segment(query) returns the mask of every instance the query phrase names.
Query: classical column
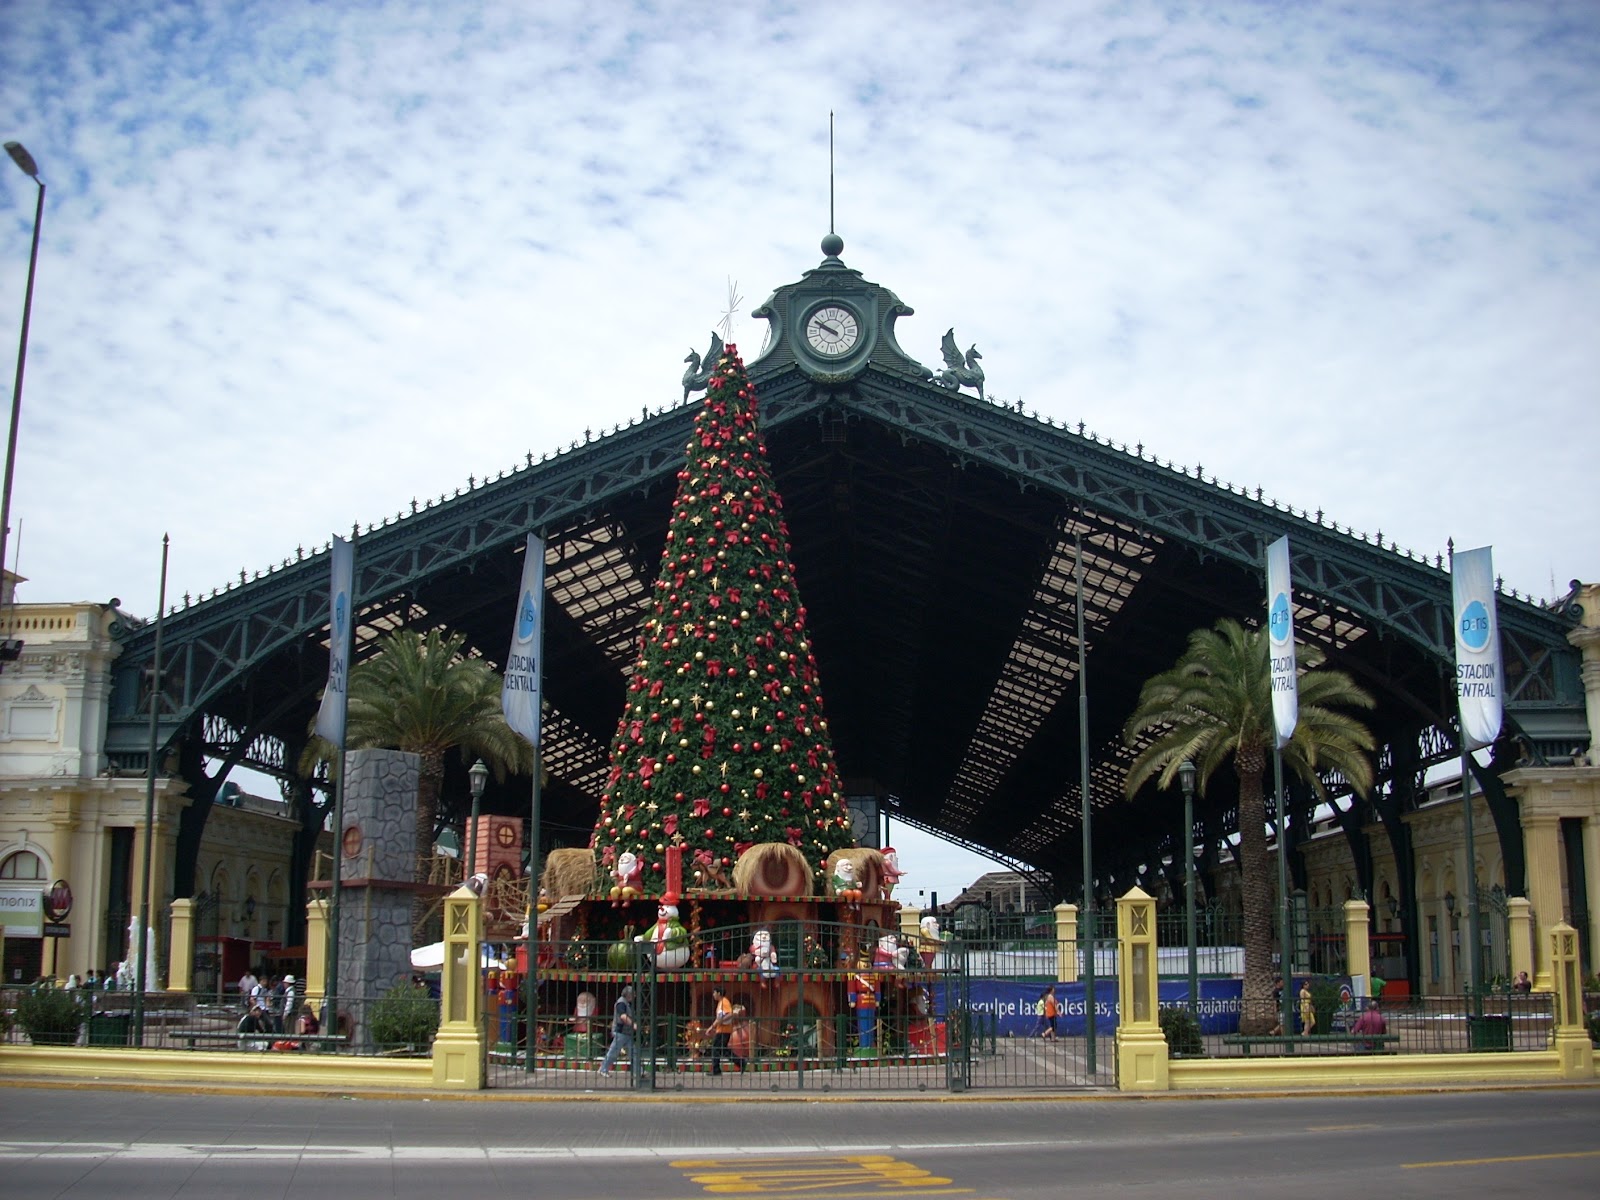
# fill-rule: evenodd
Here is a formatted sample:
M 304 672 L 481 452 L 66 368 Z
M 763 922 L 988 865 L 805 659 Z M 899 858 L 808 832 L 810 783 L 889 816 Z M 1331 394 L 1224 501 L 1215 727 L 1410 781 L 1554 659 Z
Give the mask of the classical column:
M 1158 1019 L 1158 968 L 1154 899 L 1136 885 L 1116 902 L 1119 951 L 1118 973 L 1120 1016 L 1116 1037 L 1118 1089 L 1164 1091 L 1169 1089 L 1169 1051 Z
M 433 1079 L 438 1087 L 462 1090 L 482 1090 L 485 1080 L 486 1040 L 481 1020 L 482 996 L 480 954 L 483 920 L 481 898 L 464 885 L 446 897 L 444 911 L 444 962 L 442 970 L 441 1024 L 432 1049 Z
M 1577 931 L 1563 920 L 1550 929 L 1549 944 L 1550 973 L 1555 982 L 1555 1018 L 1554 1047 L 1557 1052 L 1562 1078 L 1591 1078 L 1595 1075 L 1594 1048 L 1586 1031 L 1581 977 L 1578 959 Z
M 1057 953 L 1057 981 L 1064 983 L 1073 983 L 1079 979 L 1078 934 L 1078 908 L 1075 904 L 1063 903 L 1054 907 Z
M 1561 894 L 1562 858 L 1558 816 L 1544 813 L 1530 814 L 1524 799 L 1522 820 L 1527 868 L 1527 889 L 1535 920 L 1540 930 L 1548 930 L 1565 918 Z M 1535 961 L 1534 989 L 1538 991 L 1552 991 L 1554 986 L 1548 961 Z M 1548 949 L 1548 941 L 1536 937 L 1535 948 Z
M 1371 962 L 1369 937 L 1370 913 L 1369 905 L 1365 901 L 1353 899 L 1344 903 L 1345 930 L 1347 943 L 1347 970 L 1352 979 L 1365 981 L 1370 995 Z M 1362 985 L 1356 984 L 1356 990 L 1360 992 Z
M 1528 972 L 1531 981 L 1534 971 L 1534 937 L 1532 903 L 1526 897 L 1509 897 L 1507 901 L 1510 968 L 1514 980 L 1520 972 Z
M 170 954 L 167 989 L 171 992 L 189 992 L 192 978 L 194 945 L 193 898 L 178 898 L 172 902 L 169 940 Z

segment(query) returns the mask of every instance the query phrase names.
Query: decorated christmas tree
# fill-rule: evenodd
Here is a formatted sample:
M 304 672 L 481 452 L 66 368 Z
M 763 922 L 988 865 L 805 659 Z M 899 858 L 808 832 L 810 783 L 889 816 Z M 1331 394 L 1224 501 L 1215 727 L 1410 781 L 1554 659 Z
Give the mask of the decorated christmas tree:
M 740 854 L 753 843 L 785 842 L 799 849 L 817 874 L 832 851 L 855 845 L 840 788 L 805 616 L 789 559 L 789 536 L 758 428 L 756 395 L 734 346 L 728 345 L 716 365 L 688 444 L 651 607 L 611 755 L 611 769 L 592 841 L 603 867 L 611 872 L 626 852 L 637 858 L 641 893 L 660 896 L 665 889 L 667 848 L 682 845 L 685 882 L 727 884 Z

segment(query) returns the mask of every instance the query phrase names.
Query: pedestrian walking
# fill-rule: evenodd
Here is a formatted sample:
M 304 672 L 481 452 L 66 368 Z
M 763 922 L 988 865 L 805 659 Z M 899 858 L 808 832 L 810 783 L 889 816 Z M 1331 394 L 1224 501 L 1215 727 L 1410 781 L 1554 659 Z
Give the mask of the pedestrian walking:
M 632 1011 L 633 989 L 629 984 L 623 988 L 615 1004 L 611 1032 L 611 1039 L 599 1070 L 601 1077 L 609 1076 L 620 1053 L 625 1050 L 629 1051 L 631 1061 L 635 1030 L 635 1025 Z

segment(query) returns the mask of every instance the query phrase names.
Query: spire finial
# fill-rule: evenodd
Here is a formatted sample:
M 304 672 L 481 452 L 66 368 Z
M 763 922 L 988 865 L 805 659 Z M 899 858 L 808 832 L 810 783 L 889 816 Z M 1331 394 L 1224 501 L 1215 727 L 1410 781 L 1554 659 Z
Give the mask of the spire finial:
M 842 239 L 834 230 L 835 223 L 834 214 L 834 113 L 830 109 L 829 122 L 829 231 L 820 244 L 825 257 L 836 259 L 841 254 L 844 244 Z

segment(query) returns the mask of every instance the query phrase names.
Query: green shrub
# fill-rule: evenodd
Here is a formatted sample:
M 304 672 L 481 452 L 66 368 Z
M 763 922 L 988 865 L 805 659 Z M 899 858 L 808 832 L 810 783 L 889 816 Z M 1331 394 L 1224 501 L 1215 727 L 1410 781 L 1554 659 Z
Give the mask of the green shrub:
M 1166 1040 L 1170 1053 L 1175 1055 L 1202 1056 L 1205 1052 L 1199 1023 L 1186 1007 L 1161 1008 L 1158 1015 L 1159 1026 Z
M 405 982 L 394 987 L 374 1004 L 369 1021 L 371 1040 L 379 1046 L 409 1046 L 423 1050 L 430 1045 L 439 1025 L 439 1003 L 431 998 L 426 990 Z
M 74 993 L 52 986 L 41 986 L 22 993 L 16 1006 L 16 1022 L 27 1034 L 34 1045 L 71 1045 L 76 1042 L 79 1028 L 86 1016 L 85 1010 Z
M 1335 1015 L 1339 1010 L 1341 998 L 1342 982 L 1338 977 L 1319 976 L 1311 978 L 1310 987 L 1316 1022 L 1314 1034 L 1327 1034 L 1333 1032 Z M 1298 1014 L 1298 1002 L 1295 1008 Z

